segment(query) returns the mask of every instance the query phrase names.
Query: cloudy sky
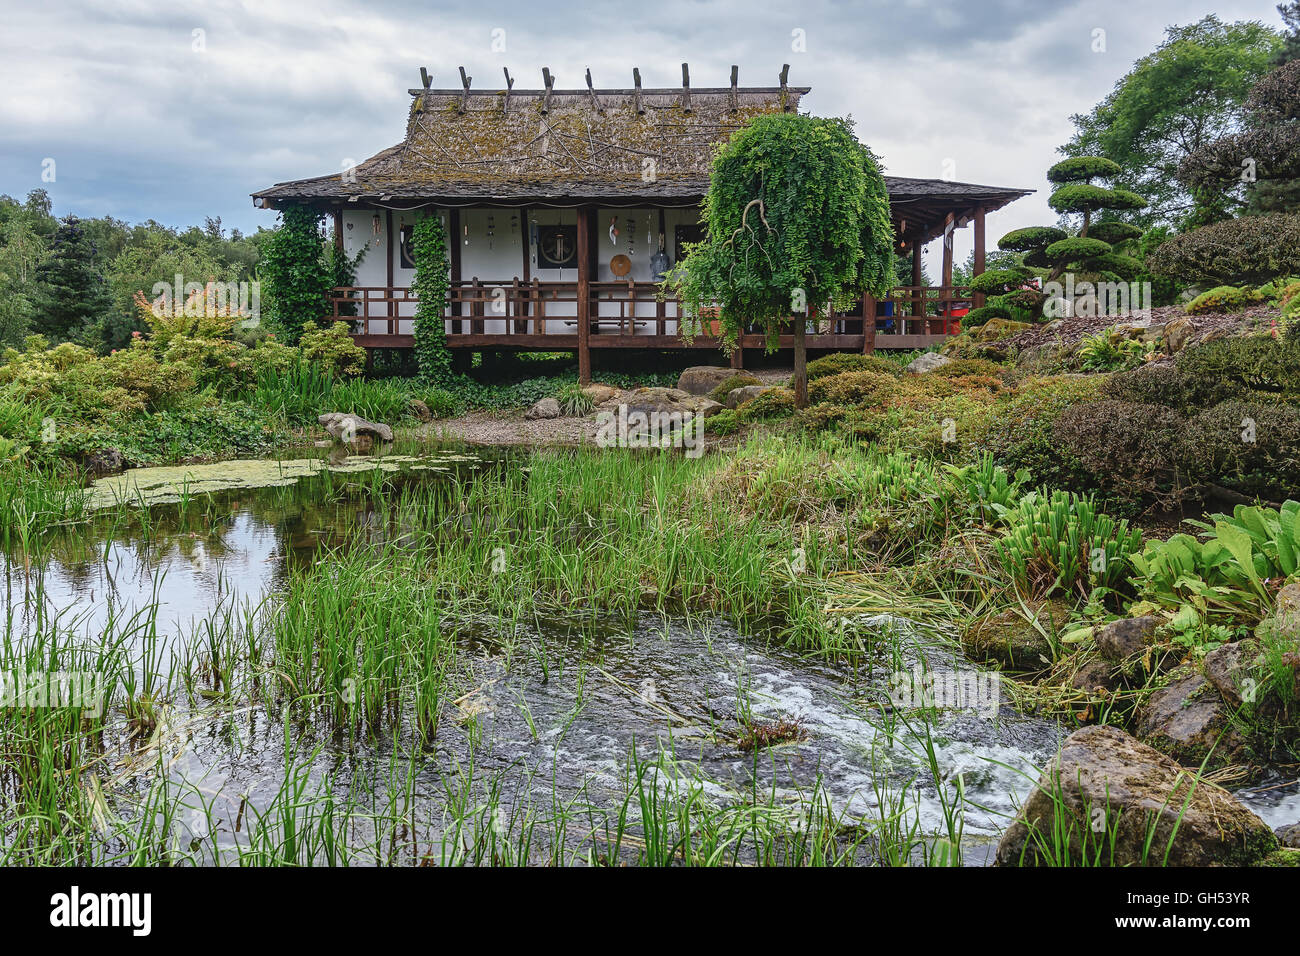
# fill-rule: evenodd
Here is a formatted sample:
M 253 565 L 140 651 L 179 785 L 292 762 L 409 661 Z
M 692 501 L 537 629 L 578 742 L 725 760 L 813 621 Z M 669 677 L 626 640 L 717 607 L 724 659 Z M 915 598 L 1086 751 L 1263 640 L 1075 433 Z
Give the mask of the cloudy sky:
M 275 182 L 338 171 L 345 158 L 363 159 L 399 141 L 420 65 L 430 68 L 437 86 L 456 86 L 462 64 L 480 85 L 498 86 L 506 66 L 522 88 L 541 87 L 540 68 L 550 66 L 559 87 L 580 87 L 589 67 L 598 86 L 630 86 L 631 67 L 639 65 L 645 86 L 678 86 L 682 61 L 690 62 L 693 86 L 727 85 L 730 63 L 739 64 L 741 85 L 773 85 L 782 63 L 791 63 L 790 83 L 813 88 L 802 106 L 818 115 L 848 115 L 894 175 L 938 178 L 948 169 L 959 180 L 1039 189 L 990 219 L 990 239 L 1021 225 L 1052 221 L 1043 173 L 1071 132 L 1070 114 L 1090 109 L 1131 65 L 1160 42 L 1166 24 L 1191 22 L 1212 11 L 1227 20 L 1256 19 L 1280 27 L 1274 0 L 1026 0 L 802 0 L 798 3 L 757 0 L 552 3 L 450 3 L 407 0 L 244 0 L 1 0 L 0 191 L 20 198 L 33 188 L 48 188 L 57 212 L 187 225 L 218 214 L 226 225 L 248 230 L 274 223 L 274 214 L 253 209 L 248 193 Z M 959 261 L 969 250 L 969 229 L 957 238 Z M 54 182 L 42 182 L 52 159 Z

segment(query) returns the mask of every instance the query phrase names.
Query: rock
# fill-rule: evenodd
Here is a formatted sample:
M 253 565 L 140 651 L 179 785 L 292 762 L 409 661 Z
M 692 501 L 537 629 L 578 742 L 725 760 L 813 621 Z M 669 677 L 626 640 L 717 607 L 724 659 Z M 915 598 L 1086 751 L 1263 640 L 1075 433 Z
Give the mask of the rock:
M 1258 639 L 1294 644 L 1300 652 L 1300 582 L 1293 582 L 1284 586 L 1277 594 L 1273 614 L 1261 621 L 1254 632 Z
M 726 395 L 725 408 L 734 409 L 769 390 L 773 386 L 757 385 L 750 385 L 734 389 Z
M 83 457 L 83 463 L 86 469 L 95 474 L 107 474 L 119 471 L 124 467 L 124 458 L 122 452 L 115 448 L 104 448 L 86 453 Z
M 736 370 L 729 367 L 713 366 L 696 366 L 685 369 L 681 374 L 676 389 L 694 395 L 706 396 L 715 388 L 728 378 L 736 374 Z
M 1227 791 L 1194 776 L 1171 759 L 1112 726 L 1089 726 L 1070 735 L 1000 840 L 996 858 L 998 865 L 1036 865 L 1063 862 L 1046 858 L 1042 848 L 1058 844 L 1053 834 L 1059 831 L 1063 816 L 1073 863 L 1081 863 L 1085 838 L 1089 849 L 1104 847 L 1100 862 L 1116 866 L 1145 865 L 1161 866 L 1251 865 L 1264 859 L 1277 848 L 1276 838 L 1266 824 Z
M 1102 627 L 1093 637 L 1100 655 L 1114 663 L 1121 663 L 1144 652 L 1156 628 L 1156 618 L 1149 616 L 1114 621 Z
M 1057 342 L 1050 341 L 1028 346 L 1021 350 L 1017 356 L 1017 365 L 1026 369 L 1043 374 L 1057 373 L 1066 366 L 1066 361 L 1071 353 L 1070 347 Z
M 553 419 L 561 417 L 561 410 L 557 399 L 547 397 L 539 400 L 525 412 L 525 418 L 530 420 L 545 419 Z
M 706 419 L 711 417 L 722 411 L 724 407 L 721 403 L 705 398 L 701 402 L 697 408 L 696 414 Z
M 1287 848 L 1300 849 L 1300 822 L 1276 828 L 1274 832 L 1281 845 Z
M 1051 661 L 1051 646 L 1047 637 L 1015 609 L 996 614 L 988 615 L 973 622 L 963 635 L 962 643 L 971 659 L 977 662 L 995 661 L 1003 666 L 1015 669 L 1041 669 Z M 1039 624 L 1048 632 L 1064 623 L 1068 617 L 1068 608 L 1050 601 L 1037 611 Z
M 1185 764 L 1200 766 L 1210 755 L 1210 767 L 1232 762 L 1244 743 L 1231 724 L 1229 709 L 1213 686 L 1200 675 L 1195 675 L 1153 692 L 1137 712 L 1135 731 L 1141 740 Z
M 1071 685 L 1076 689 L 1085 693 L 1094 694 L 1101 692 L 1111 693 L 1118 688 L 1120 682 L 1106 662 L 1099 660 L 1091 660 L 1079 667 L 1071 678 Z
M 1171 321 L 1165 326 L 1163 336 L 1163 343 L 1166 350 L 1171 354 L 1181 351 L 1189 342 L 1194 332 L 1194 326 L 1190 318 L 1180 317 Z
M 318 416 L 318 422 L 333 439 L 347 444 L 368 447 L 376 441 L 389 442 L 393 441 L 393 431 L 387 424 L 371 422 L 351 413 L 332 412 Z
M 936 352 L 926 352 L 917 357 L 906 367 L 905 372 L 913 374 L 922 374 L 933 371 L 951 363 L 953 359 L 949 356 Z
M 640 387 L 630 392 L 625 396 L 622 404 L 626 404 L 629 412 L 656 413 L 683 413 L 694 410 L 697 396 L 683 390 L 663 387 Z
M 425 423 L 432 421 L 434 417 L 431 412 L 426 403 L 418 399 L 411 399 L 408 403 L 408 407 L 410 411 L 420 422 Z
M 601 405 L 620 394 L 619 388 L 604 384 L 594 383 L 585 387 L 581 390 L 597 405 Z
M 979 342 L 991 342 L 1023 331 L 1031 327 L 1030 323 L 1018 322 L 1012 320 L 997 318 L 992 318 L 974 331 L 973 338 Z
M 1236 708 L 1243 702 L 1242 694 L 1246 679 L 1251 676 L 1251 666 L 1259 656 L 1261 650 L 1258 642 L 1250 638 L 1223 645 L 1208 653 L 1203 662 L 1204 676 L 1216 689 L 1224 701 Z

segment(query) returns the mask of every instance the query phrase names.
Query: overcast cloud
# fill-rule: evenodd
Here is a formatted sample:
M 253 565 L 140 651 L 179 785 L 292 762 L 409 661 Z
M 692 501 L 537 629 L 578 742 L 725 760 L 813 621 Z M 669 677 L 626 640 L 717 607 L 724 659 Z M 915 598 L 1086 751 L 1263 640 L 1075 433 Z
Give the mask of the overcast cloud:
M 1071 133 L 1070 114 L 1090 109 L 1138 57 L 1156 47 L 1167 24 L 1191 22 L 1212 11 L 1225 20 L 1256 19 L 1280 27 L 1274 0 L 1222 0 L 1211 6 L 1192 0 L 985 0 L 727 2 L 447 3 L 319 1 L 310 3 L 147 0 L 21 3 L 3 0 L 0 90 L 0 191 L 22 198 L 32 188 L 48 188 L 57 212 L 189 225 L 211 215 L 245 231 L 274 224 L 274 214 L 253 209 L 248 193 L 276 182 L 338 171 L 344 158 L 363 159 L 402 139 L 409 98 L 421 65 L 430 68 L 437 86 L 456 86 L 462 64 L 480 86 L 498 87 L 507 66 L 520 89 L 541 87 L 541 67 L 550 66 L 559 87 L 580 87 L 589 66 L 598 86 L 627 86 L 637 65 L 647 86 L 678 86 L 682 61 L 691 64 L 692 86 L 727 85 L 730 63 L 739 64 L 741 85 L 774 85 L 782 63 L 791 63 L 790 83 L 813 88 L 802 107 L 818 115 L 848 115 L 893 175 L 938 178 L 949 159 L 956 179 L 1040 190 L 990 218 L 990 240 L 1011 228 L 1055 219 L 1046 205 L 1045 169 Z M 55 182 L 41 182 L 44 160 L 55 160 Z M 970 229 L 958 237 L 958 261 L 970 250 Z M 1095 30 L 1105 30 L 1105 52 L 1094 52 Z

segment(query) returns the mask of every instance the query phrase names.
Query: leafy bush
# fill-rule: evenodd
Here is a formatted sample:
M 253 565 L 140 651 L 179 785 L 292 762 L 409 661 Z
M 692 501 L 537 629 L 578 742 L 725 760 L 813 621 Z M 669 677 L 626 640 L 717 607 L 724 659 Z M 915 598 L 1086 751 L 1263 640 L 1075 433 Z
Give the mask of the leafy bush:
M 1300 214 L 1251 216 L 1205 226 L 1166 240 L 1148 258 L 1148 265 L 1155 274 L 1169 276 L 1187 283 L 1245 284 L 1260 285 L 1279 277 L 1300 274 Z
M 906 391 L 915 391 L 909 383 L 901 381 L 896 375 L 877 371 L 866 370 L 845 372 L 819 378 L 809 383 L 809 401 L 814 404 L 826 402 L 837 405 L 856 405 L 867 404 L 884 406 Z
M 1215 340 L 1184 349 L 1179 355 L 1176 363 L 1190 404 L 1196 407 L 1207 407 L 1225 400 L 1247 398 L 1266 400 L 1283 400 L 1300 397 L 1300 343 L 1284 342 L 1270 336 L 1241 336 Z
M 902 369 L 898 363 L 880 355 L 868 355 L 844 352 L 826 355 L 807 364 L 807 376 L 809 381 L 851 371 L 869 371 L 883 373 L 897 377 L 902 374 Z
M 1253 306 L 1261 304 L 1267 300 L 1267 296 L 1254 289 L 1247 287 L 1237 287 L 1224 285 L 1216 287 L 1199 295 L 1184 307 L 1189 314 L 1229 313 L 1242 311 Z
M 1155 344 L 1116 336 L 1115 329 L 1111 328 L 1083 337 L 1076 353 L 1083 368 L 1092 371 L 1111 371 L 1134 368 L 1155 351 Z
M 1124 582 L 1130 569 L 1129 555 L 1142 546 L 1141 534 L 1124 520 L 1116 520 L 1097 510 L 1092 498 L 1055 490 L 1049 495 L 1042 492 L 1030 492 L 1012 507 L 993 505 L 1007 531 L 994 545 L 1004 572 L 1018 588 L 1036 598 L 1059 592 L 1087 597 L 1094 588 L 1114 589 Z
M 1088 486 L 1100 490 L 1107 495 L 1140 502 L 1152 496 L 1176 491 L 1182 482 L 1178 467 L 1183 420 L 1175 411 L 1163 405 L 1126 403 L 1103 399 L 1087 404 L 1064 409 L 1055 423 L 1053 435 L 1061 450 L 1077 462 L 1088 477 Z
M 1103 256 L 1111 252 L 1111 245 L 1099 239 L 1084 237 L 1069 237 L 1052 243 L 1046 247 L 1045 252 L 1047 260 L 1054 263 L 1071 262 Z
M 1295 406 L 1228 401 L 1196 414 L 1182 430 L 1181 460 L 1190 480 L 1215 483 L 1248 495 L 1277 500 L 1300 495 L 1300 409 Z
M 1022 387 L 1011 401 L 998 407 L 978 428 L 972 436 L 972 443 L 991 452 L 997 462 L 1012 471 L 1028 469 L 1035 481 L 1059 488 L 1080 487 L 1084 472 L 1075 458 L 1060 448 L 1053 432 L 1057 419 L 1066 409 L 1096 401 L 1101 383 L 1096 376 L 1053 376 L 1034 380 Z
M 321 326 L 311 322 L 303 323 L 301 337 L 299 343 L 303 359 L 341 376 L 358 376 L 364 371 L 366 356 L 365 349 L 356 344 L 349 329 L 349 323 L 330 321 Z
M 972 309 L 960 320 L 963 328 L 976 328 L 982 326 L 992 319 L 997 318 L 1008 320 L 1013 318 L 1012 310 L 1008 306 L 992 304 Z
M 730 376 L 725 379 L 709 393 L 709 398 L 720 403 L 724 403 L 727 396 L 734 389 L 747 386 L 757 385 L 761 383 L 755 376 L 745 373 L 738 373 Z M 809 374 L 811 378 L 811 363 Z
M 1060 228 L 1044 226 L 1032 226 L 1011 231 L 1003 236 L 998 242 L 999 248 L 1004 250 L 1025 252 L 1044 247 L 1053 243 L 1067 238 L 1067 233 Z
M 794 393 L 788 388 L 772 388 L 743 403 L 737 410 L 739 420 L 746 422 L 762 421 L 788 417 L 795 412 Z

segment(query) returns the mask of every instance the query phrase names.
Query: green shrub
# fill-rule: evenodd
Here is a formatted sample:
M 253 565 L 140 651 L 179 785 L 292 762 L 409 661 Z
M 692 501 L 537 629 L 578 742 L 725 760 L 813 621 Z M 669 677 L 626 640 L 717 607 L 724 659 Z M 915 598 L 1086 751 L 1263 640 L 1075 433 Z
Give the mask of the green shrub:
M 1046 173 L 1048 181 L 1057 184 L 1086 181 L 1096 178 L 1112 178 L 1122 173 L 1122 169 L 1115 161 L 1099 156 L 1078 156 L 1062 160 L 1050 167 Z
M 996 318 L 1011 320 L 1013 316 L 1012 311 L 1009 307 L 1001 305 L 987 305 L 970 310 L 961 320 L 962 329 L 981 327 L 991 319 Z
M 1247 284 L 1257 286 L 1280 277 L 1300 274 L 1300 214 L 1243 217 L 1198 228 L 1164 241 L 1148 256 L 1148 265 L 1155 274 L 1168 276 L 1186 283 Z
M 423 401 L 435 420 L 452 417 L 460 413 L 462 407 L 454 394 L 442 388 L 432 387 L 428 388 L 416 386 L 411 393 L 411 398 Z
M 969 285 L 972 292 L 990 294 L 1000 294 L 1013 290 L 1033 279 L 1033 274 L 1029 269 L 1021 267 L 1014 268 L 989 270 L 973 278 Z
M 330 321 L 321 326 L 309 321 L 303 323 L 299 343 L 303 359 L 327 369 L 339 376 L 356 376 L 364 372 L 366 357 L 365 349 L 357 345 L 351 336 L 350 323 L 343 321 Z
M 1254 289 L 1246 287 L 1225 286 L 1215 287 L 1199 295 L 1184 307 L 1189 314 L 1205 314 L 1238 312 L 1262 303 L 1267 300 L 1267 296 Z
M 1083 237 L 1069 237 L 1057 241 L 1046 247 L 1045 254 L 1049 262 L 1057 263 L 1075 262 L 1089 258 L 1103 256 L 1111 252 L 1110 244 L 1098 239 Z
M 1150 363 L 1125 371 L 1120 371 L 1106 377 L 1101 386 L 1101 392 L 1104 397 L 1121 402 L 1137 404 L 1163 404 L 1178 410 L 1188 409 L 1190 402 L 1185 373 L 1172 363 Z
M 747 373 L 740 373 L 732 375 L 725 379 L 709 393 L 709 399 L 724 404 L 728 393 L 737 388 L 762 384 L 756 377 Z M 811 378 L 811 363 L 809 374 Z
M 1176 362 L 1190 406 L 1208 407 L 1230 399 L 1286 400 L 1300 397 L 1300 343 L 1281 341 L 1267 334 L 1219 339 L 1183 349 Z
M 880 355 L 868 355 L 844 352 L 826 355 L 807 364 L 807 377 L 810 382 L 817 379 L 852 371 L 869 371 L 882 373 L 898 377 L 902 374 L 902 368 L 898 363 Z
M 1154 496 L 1176 492 L 1186 480 L 1179 473 L 1179 451 L 1182 439 L 1183 419 L 1171 409 L 1163 405 L 1126 403 L 1103 399 L 1063 410 L 1056 421 L 1052 434 L 1061 451 L 1077 462 L 1088 477 L 1088 487 L 1097 489 L 1108 497 L 1116 497 L 1139 504 Z
M 877 371 L 865 370 L 844 372 L 819 378 L 809 383 L 809 400 L 811 404 L 827 403 L 838 405 L 869 405 L 884 406 L 901 394 L 912 390 L 910 384 L 902 381 L 895 375 Z
M 1144 234 L 1141 228 L 1124 222 L 1111 221 L 1092 224 L 1089 230 L 1089 237 L 1101 240 L 1114 246 L 1124 242 L 1141 238 Z
M 1182 433 L 1181 461 L 1191 480 L 1214 483 L 1248 495 L 1274 500 L 1300 496 L 1300 408 L 1295 406 L 1229 401 L 1200 412 L 1190 419 Z
M 1053 433 L 1056 421 L 1065 409 L 1096 401 L 1101 383 L 1096 376 L 1053 376 L 1034 380 L 1026 384 L 1011 401 L 996 406 L 971 437 L 975 447 L 986 448 L 999 464 L 1014 472 L 1023 469 L 1028 469 L 1035 481 L 1059 488 L 1082 487 L 1083 472 L 1078 462 L 1059 447 Z
M 736 410 L 723 409 L 705 420 L 705 428 L 706 432 L 718 435 L 734 434 L 741 426 Z
M 790 389 L 777 387 L 770 389 L 741 404 L 736 410 L 738 419 L 744 422 L 762 421 L 788 417 L 795 412 L 794 395 Z

